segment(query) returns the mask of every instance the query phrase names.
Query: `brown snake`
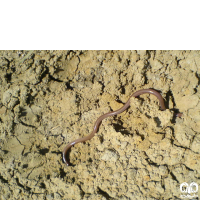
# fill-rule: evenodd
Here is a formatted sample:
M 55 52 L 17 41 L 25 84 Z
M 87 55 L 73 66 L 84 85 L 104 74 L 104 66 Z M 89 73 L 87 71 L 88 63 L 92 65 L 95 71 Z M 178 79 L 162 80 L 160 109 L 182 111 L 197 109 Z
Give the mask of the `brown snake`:
M 66 157 L 67 155 L 67 151 L 74 145 L 81 142 L 85 142 L 85 141 L 89 140 L 94 137 L 95 134 L 98 130 L 100 124 L 102 120 L 110 116 L 116 115 L 121 113 L 127 109 L 130 105 L 130 98 L 133 97 L 137 97 L 143 94 L 147 93 L 155 95 L 158 98 L 160 105 L 162 111 L 166 110 L 165 103 L 164 105 L 164 100 L 160 93 L 152 89 L 144 89 L 137 91 L 131 95 L 127 102 L 119 109 L 115 111 L 110 112 L 102 115 L 97 119 L 94 125 L 93 132 L 92 130 L 91 134 L 82 138 L 77 139 L 71 142 L 64 148 L 63 153 L 63 161 L 67 164 L 65 165 L 69 166 L 69 163 Z M 182 115 L 182 113 L 178 113 L 177 112 L 176 117 L 181 117 Z

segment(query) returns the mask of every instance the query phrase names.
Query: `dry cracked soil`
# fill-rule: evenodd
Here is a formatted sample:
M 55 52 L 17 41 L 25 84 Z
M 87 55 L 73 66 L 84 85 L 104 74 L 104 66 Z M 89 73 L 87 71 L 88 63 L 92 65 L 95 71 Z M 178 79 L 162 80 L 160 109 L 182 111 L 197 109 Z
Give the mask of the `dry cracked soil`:
M 0 200 L 33 200 L 43 200 L 64 199 L 75 200 L 140 199 L 180 199 L 187 187 L 181 191 L 179 185 L 185 182 L 189 185 L 193 182 L 200 186 L 200 87 L 200 51 L 0 51 Z M 164 112 L 159 109 L 158 99 L 154 95 L 144 94 L 137 98 L 131 98 L 131 103 L 129 108 L 121 114 L 104 119 L 101 124 L 98 131 L 91 140 L 77 144 L 71 148 L 68 156 L 72 165 L 68 167 L 62 162 L 62 152 L 67 143 L 90 134 L 97 118 L 102 114 L 121 108 L 136 90 L 152 88 L 160 92 L 164 99 L 167 108 Z M 200 189 L 194 188 L 194 194 L 188 193 L 200 197 Z M 174 117 L 177 112 L 183 113 L 182 117 Z

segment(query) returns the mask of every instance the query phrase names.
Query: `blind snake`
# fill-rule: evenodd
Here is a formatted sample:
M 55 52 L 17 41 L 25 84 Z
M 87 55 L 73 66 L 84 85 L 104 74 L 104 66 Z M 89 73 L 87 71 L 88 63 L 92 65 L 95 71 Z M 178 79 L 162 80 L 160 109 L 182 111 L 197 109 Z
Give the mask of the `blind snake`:
M 127 109 L 130 105 L 130 98 L 133 97 L 137 97 L 141 95 L 146 93 L 151 94 L 152 94 L 158 98 L 160 105 L 162 111 L 166 110 L 165 103 L 164 105 L 164 100 L 160 93 L 152 89 L 144 89 L 137 91 L 131 95 L 127 102 L 119 109 L 115 111 L 109 112 L 100 116 L 96 121 L 94 125 L 93 132 L 92 130 L 91 134 L 82 138 L 77 139 L 69 143 L 64 149 L 62 153 L 63 153 L 63 160 L 68 167 L 70 165 L 67 159 L 67 153 L 70 148 L 74 145 L 81 142 L 85 142 L 85 141 L 89 140 L 94 137 L 95 134 L 98 130 L 100 124 L 102 120 L 110 116 L 116 115 L 121 113 Z M 177 112 L 176 117 L 181 117 L 182 115 L 182 113 L 178 113 Z

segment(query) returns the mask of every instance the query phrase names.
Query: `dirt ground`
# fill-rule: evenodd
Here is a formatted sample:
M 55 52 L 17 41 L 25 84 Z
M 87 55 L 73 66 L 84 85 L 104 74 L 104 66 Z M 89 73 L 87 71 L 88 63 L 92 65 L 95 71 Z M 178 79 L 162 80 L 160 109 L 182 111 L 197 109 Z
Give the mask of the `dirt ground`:
M 200 51 L 0 51 L 0 199 L 4 200 L 13 199 L 35 200 L 72 199 L 77 200 L 138 199 L 179 199 L 184 193 L 180 189 L 180 184 L 185 182 L 190 185 L 193 181 L 200 187 L 200 93 Z M 73 140 L 88 135 L 92 131 L 94 123 L 100 115 L 120 108 L 136 90 L 152 88 L 160 92 L 164 98 L 167 110 L 163 111 L 159 109 L 158 99 L 152 95 L 144 94 L 137 98 L 131 98 L 131 106 L 121 114 L 103 120 L 98 131 L 92 139 L 84 143 L 80 143 L 71 148 L 69 155 L 71 166 L 66 166 L 62 160 L 62 152 L 65 146 Z M 177 112 L 182 112 L 183 116 L 179 118 L 173 116 Z M 196 195 L 200 196 L 200 188 Z

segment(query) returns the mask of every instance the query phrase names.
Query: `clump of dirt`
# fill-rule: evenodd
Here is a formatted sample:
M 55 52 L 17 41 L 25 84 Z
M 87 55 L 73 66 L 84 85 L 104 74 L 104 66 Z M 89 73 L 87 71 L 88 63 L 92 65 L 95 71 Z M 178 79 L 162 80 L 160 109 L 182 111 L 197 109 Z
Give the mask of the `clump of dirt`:
M 181 198 L 180 184 L 184 182 L 189 183 L 194 182 L 200 185 L 200 104 L 199 100 L 200 96 L 200 51 L 0 51 L 0 58 L 0 195 L 0 199 L 77 199 L 164 199 Z M 73 140 L 88 135 L 92 131 L 94 123 L 99 116 L 109 111 L 119 109 L 136 90 L 153 88 L 160 92 L 165 100 L 167 110 L 161 111 L 156 97 L 146 94 L 142 95 L 138 98 L 132 98 L 130 108 L 119 115 L 103 120 L 98 132 L 92 139 L 84 143 L 80 143 L 71 148 L 69 158 L 73 166 L 66 167 L 62 160 L 62 151 L 67 144 Z M 178 112 L 182 112 L 183 116 L 179 118 L 173 115 Z M 200 192 L 195 194 L 200 196 Z

